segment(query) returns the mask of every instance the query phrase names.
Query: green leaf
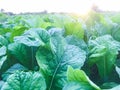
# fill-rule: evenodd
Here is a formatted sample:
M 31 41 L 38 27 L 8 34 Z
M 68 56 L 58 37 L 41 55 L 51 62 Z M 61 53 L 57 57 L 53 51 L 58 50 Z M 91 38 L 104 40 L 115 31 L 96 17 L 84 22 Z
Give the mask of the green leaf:
M 115 62 L 117 57 L 118 52 L 120 44 L 120 43 L 116 41 L 109 35 L 107 35 L 99 37 L 94 40 L 90 40 L 88 44 L 89 44 L 89 51 L 90 49 L 88 64 L 90 67 L 95 64 L 97 65 L 100 76 L 105 80 L 107 80 L 112 71 L 113 71 Z
M 0 57 L 5 55 L 7 50 L 8 49 L 4 46 L 3 46 L 1 47 L 0 48 Z
M 11 33 L 10 40 L 12 43 L 15 36 L 19 36 L 24 33 L 25 30 L 28 29 L 28 28 L 22 25 L 18 25 L 17 27 L 17 24 L 14 28 L 14 29 Z
M 115 68 L 117 73 L 119 76 L 120 79 L 120 68 L 116 66 L 116 68 Z
M 2 73 L 3 73 L 14 64 L 16 63 L 16 60 L 11 56 L 9 52 L 6 53 L 6 54 L 1 57 L 0 58 L 0 75 L 2 75 Z
M 2 73 L 3 72 L 8 68 L 10 64 L 6 63 L 10 60 L 8 60 L 7 49 L 8 42 L 7 39 L 0 35 L 0 76 Z M 11 64 L 13 63 L 15 62 L 11 62 Z M 13 61 L 13 60 L 12 59 L 12 61 Z
M 65 90 L 102 90 L 95 84 L 94 84 L 84 72 L 83 70 L 75 69 L 74 69 L 70 66 L 68 67 L 67 76 L 69 83 L 65 85 L 66 86 L 62 89 Z
M 88 49 L 87 44 L 85 43 L 83 39 L 80 39 L 74 36 L 70 35 L 66 37 L 66 41 L 68 44 L 77 46 L 82 49 L 86 51 L 87 53 Z
M 37 49 L 36 47 L 29 47 L 25 45 L 18 43 L 11 43 L 13 44 L 9 44 L 8 49 L 10 54 L 20 62 L 21 64 L 30 69 L 34 69 L 36 65 L 36 61 L 35 56 Z
M 120 85 L 119 85 L 115 87 L 114 87 L 111 89 L 104 89 L 107 90 L 119 90 L 120 89 Z
M 0 81 L 0 90 L 1 90 L 2 87 L 4 83 L 4 81 Z
M 13 57 L 17 59 L 21 64 L 30 69 L 34 70 L 37 66 L 37 64 L 35 56 L 37 50 L 39 46 L 43 46 L 47 44 L 49 44 L 50 40 L 50 36 L 48 32 L 43 29 L 38 28 L 35 28 L 31 29 L 25 32 L 23 35 L 15 37 L 14 39 L 14 43 L 9 44 L 8 49 L 11 55 L 12 53 Z
M 45 80 L 42 75 L 38 72 L 26 72 L 20 71 L 22 72 L 17 71 L 17 72 L 9 76 L 7 80 L 2 87 L 1 90 L 46 90 L 46 85 Z
M 109 83 L 104 83 L 101 87 L 101 88 L 106 89 L 110 89 L 114 87 L 120 85 L 118 83 L 112 82 L 107 82 Z
M 65 35 L 73 35 L 79 38 L 83 39 L 84 37 L 84 31 L 81 23 L 79 22 L 69 22 L 64 25 L 65 31 Z
M 0 59 L 0 69 L 1 69 L 7 58 L 7 56 L 2 56 Z
M 58 35 L 63 35 L 64 34 L 64 30 L 60 28 L 52 28 L 48 30 L 48 31 L 51 36 Z
M 7 38 L 6 40 L 3 36 L 0 35 L 0 47 L 3 46 L 7 46 L 8 44 Z
M 115 26 L 114 26 L 112 31 L 112 35 L 114 39 L 119 41 L 120 43 L 120 28 L 119 24 Z
M 9 76 L 10 75 L 14 73 L 18 70 L 24 71 L 22 70 L 29 70 L 20 64 L 18 63 L 16 64 L 15 64 L 8 69 L 7 71 L 2 74 L 2 80 L 6 81 Z
M 62 90 L 96 90 L 94 88 L 89 85 L 82 83 L 74 82 L 70 82 L 66 84 Z
M 16 36 L 14 39 L 15 42 L 24 44 L 25 45 L 29 46 L 33 46 L 37 47 L 41 45 L 42 44 L 40 40 L 31 36 L 26 36 L 28 35 L 24 36 Z
M 9 65 L 14 63 L 14 61 L 15 60 L 10 60 L 13 61 L 13 62 L 9 62 L 7 52 L 7 47 L 3 46 L 1 47 L 0 48 L 0 76 L 7 68 L 8 70 Z
M 58 90 L 62 88 L 66 82 L 66 76 L 67 66 L 70 65 L 74 67 L 75 68 L 81 68 L 83 65 L 85 61 L 86 56 L 85 51 L 81 50 L 79 47 L 72 45 L 67 45 L 65 42 L 64 38 L 60 36 L 55 36 L 57 37 L 52 37 L 51 40 L 51 48 L 44 47 L 40 47 L 36 55 L 37 61 L 40 67 L 40 70 L 43 74 L 46 80 L 47 84 L 48 90 Z
M 27 46 L 33 46 L 37 47 L 41 45 L 42 46 L 49 42 L 50 38 L 50 37 L 49 33 L 45 30 L 40 28 L 33 28 L 25 32 L 22 36 L 18 36 L 14 38 L 14 40 L 15 42 L 25 44 Z

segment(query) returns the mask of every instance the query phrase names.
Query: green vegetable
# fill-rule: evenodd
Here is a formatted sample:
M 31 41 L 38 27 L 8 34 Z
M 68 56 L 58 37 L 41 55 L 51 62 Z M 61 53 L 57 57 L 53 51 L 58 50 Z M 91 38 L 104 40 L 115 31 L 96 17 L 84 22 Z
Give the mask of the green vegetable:
M 66 73 L 68 65 L 70 65 L 76 68 L 81 68 L 84 64 L 86 56 L 85 52 L 78 47 L 73 45 L 67 45 L 65 42 L 64 38 L 60 36 L 55 36 L 51 38 L 51 48 L 44 47 L 40 47 L 36 55 L 37 61 L 40 67 L 40 70 L 43 74 L 46 80 L 47 84 L 48 90 L 56 90 L 63 89 L 61 88 L 65 85 L 66 81 Z
M 89 51 L 90 49 L 88 64 L 90 67 L 94 65 L 95 64 L 96 64 L 99 72 L 99 75 L 102 77 L 100 78 L 107 79 L 108 79 L 109 75 L 112 74 L 113 68 L 114 70 L 114 65 L 116 60 L 119 48 L 120 43 L 116 41 L 109 35 L 107 35 L 99 37 L 94 40 L 90 40 L 89 43 Z
M 74 14 L 59 14 L 55 13 L 49 14 L 28 14 L 9 15 L 4 13 L 0 13 L 0 90 L 63 90 L 119 90 L 120 86 L 120 18 L 119 20 L 120 13 L 106 12 L 102 13 L 98 11 L 96 12 L 92 10 L 85 16 L 81 16 Z

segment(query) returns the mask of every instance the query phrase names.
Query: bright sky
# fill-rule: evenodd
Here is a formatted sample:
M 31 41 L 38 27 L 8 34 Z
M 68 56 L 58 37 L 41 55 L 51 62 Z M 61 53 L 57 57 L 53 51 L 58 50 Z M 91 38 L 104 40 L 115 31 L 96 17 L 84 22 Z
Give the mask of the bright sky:
M 93 4 L 97 5 L 100 9 L 104 10 L 115 11 L 120 11 L 120 0 L 0 0 L 0 9 L 4 9 L 5 11 L 14 12 L 12 13 L 28 12 L 38 12 L 46 10 L 49 12 L 68 12 L 72 13 L 71 12 L 83 14 L 87 13 L 89 11 Z

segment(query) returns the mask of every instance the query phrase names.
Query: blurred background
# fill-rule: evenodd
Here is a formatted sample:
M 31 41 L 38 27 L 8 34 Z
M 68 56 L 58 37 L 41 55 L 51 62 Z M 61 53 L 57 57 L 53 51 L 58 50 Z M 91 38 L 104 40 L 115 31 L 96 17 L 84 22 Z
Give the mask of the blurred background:
M 94 9 L 92 8 L 102 11 L 120 11 L 120 0 L 0 0 L 0 8 L 1 12 L 11 12 L 16 14 L 20 13 L 35 12 L 56 12 L 60 13 L 61 12 L 72 13 L 85 14 L 87 13 L 92 9 L 90 8 Z

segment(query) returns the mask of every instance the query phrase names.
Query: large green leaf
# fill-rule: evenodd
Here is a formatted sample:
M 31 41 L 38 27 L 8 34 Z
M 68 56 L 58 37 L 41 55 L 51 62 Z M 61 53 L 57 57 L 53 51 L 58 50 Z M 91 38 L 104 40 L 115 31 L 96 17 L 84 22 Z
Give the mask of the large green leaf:
M 2 87 L 1 90 L 46 90 L 46 85 L 45 80 L 42 75 L 38 72 L 26 72 L 20 71 L 22 72 L 18 71 L 17 72 L 9 76 L 7 80 Z
M 93 83 L 85 73 L 83 70 L 75 69 L 71 68 L 73 67 L 68 67 L 67 76 L 69 83 L 66 85 L 65 86 L 63 89 L 64 90 L 101 90 L 98 86 Z
M 34 69 L 35 69 L 37 65 L 35 55 L 37 50 L 39 46 L 43 46 L 48 43 L 49 43 L 50 39 L 50 36 L 48 32 L 42 29 L 38 29 L 38 28 L 36 29 L 31 29 L 25 32 L 23 35 L 15 37 L 14 39 L 14 43 L 9 44 L 8 49 L 13 56 L 23 65 L 26 67 L 28 67 L 28 68 L 33 70 Z
M 89 43 L 89 49 L 90 51 L 89 56 L 88 65 L 91 66 L 95 64 L 97 65 L 99 73 L 102 78 L 107 79 L 113 70 L 114 68 L 114 66 L 117 56 L 120 44 L 120 43 L 116 41 L 109 35 L 107 35 L 99 37 L 94 40 L 90 40 Z
M 61 89 L 64 85 L 66 82 L 66 76 L 67 66 L 70 65 L 74 67 L 75 68 L 81 68 L 83 65 L 85 61 L 86 56 L 85 51 L 81 50 L 79 47 L 72 45 L 67 45 L 65 42 L 64 38 L 60 36 L 56 36 L 55 38 L 55 36 L 51 38 L 51 48 L 44 47 L 40 47 L 36 55 L 37 61 L 40 67 L 40 70 L 43 74 L 46 80 L 47 84 L 48 90 L 61 90 Z
M 29 47 L 25 45 L 18 43 L 11 43 L 13 44 L 9 44 L 8 49 L 10 54 L 20 62 L 21 64 L 30 69 L 34 69 L 36 64 L 35 54 L 37 50 L 37 48 L 33 47 Z

